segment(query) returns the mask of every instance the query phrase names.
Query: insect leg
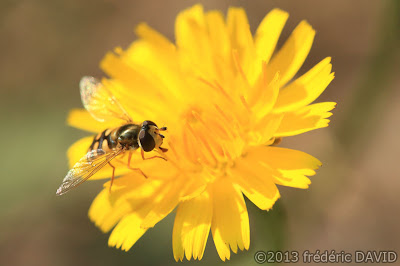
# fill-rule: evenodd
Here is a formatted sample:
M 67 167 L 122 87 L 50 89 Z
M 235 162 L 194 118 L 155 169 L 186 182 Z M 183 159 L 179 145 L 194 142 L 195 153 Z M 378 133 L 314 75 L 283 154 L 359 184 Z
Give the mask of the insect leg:
M 282 138 L 278 137 L 277 138 L 276 137 L 274 141 L 271 145 L 271 146 L 275 146 L 280 144 L 282 140 Z
M 159 147 L 160 150 L 164 153 L 168 151 L 168 149 L 167 148 Z
M 167 159 L 163 157 L 159 156 L 154 156 L 147 158 L 144 157 L 144 152 L 142 148 L 141 150 L 141 155 L 143 160 L 149 160 L 150 159 L 159 158 L 163 159 L 167 161 Z
M 115 168 L 109 161 L 108 163 L 113 169 L 111 181 L 109 189 L 110 194 L 111 192 L 111 190 L 113 183 L 115 175 Z
M 146 179 L 148 178 L 146 174 L 139 168 L 134 168 L 130 166 L 131 159 L 132 155 L 132 153 L 129 153 L 128 160 L 128 167 L 129 169 L 139 171 Z

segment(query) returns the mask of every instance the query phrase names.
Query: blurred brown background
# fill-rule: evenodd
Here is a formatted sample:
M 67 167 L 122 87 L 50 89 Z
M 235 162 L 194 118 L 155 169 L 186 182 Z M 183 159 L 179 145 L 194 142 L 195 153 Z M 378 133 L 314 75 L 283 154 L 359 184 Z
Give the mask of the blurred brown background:
M 330 127 L 283 140 L 283 146 L 308 152 L 321 160 L 325 164 L 312 179 L 310 190 L 281 188 L 282 197 L 272 211 L 264 213 L 248 202 L 251 230 L 250 250 L 232 256 L 230 264 L 243 265 L 256 265 L 253 259 L 254 251 L 271 249 L 292 250 L 331 250 L 352 252 L 356 250 L 394 250 L 400 253 L 400 173 L 399 169 L 400 153 L 400 118 L 399 35 L 400 23 L 399 0 L 342 0 L 330 1 L 326 0 L 180 1 L 157 1 L 153 0 L 119 1 L 115 0 L 99 1 L 18 1 L 0 2 L 0 137 L 1 141 L 0 230 L 0 265 L 175 265 L 172 253 L 173 213 L 142 237 L 128 253 L 107 247 L 108 234 L 104 236 L 87 218 L 88 206 L 101 187 L 102 182 L 92 182 L 63 197 L 55 197 L 55 191 L 68 169 L 65 153 L 70 144 L 86 133 L 65 126 L 65 119 L 69 109 L 81 106 L 77 83 L 83 75 L 102 76 L 98 63 L 104 54 L 118 45 L 125 47 L 135 39 L 132 28 L 143 20 L 173 40 L 174 18 L 180 10 L 201 1 L 207 9 L 221 9 L 224 13 L 229 5 L 245 7 L 253 31 L 267 12 L 277 6 L 291 14 L 280 41 L 282 43 L 301 19 L 307 19 L 317 31 L 313 48 L 300 73 L 304 72 L 326 56 L 332 56 L 336 78 L 318 101 L 338 101 Z M 220 262 L 210 235 L 202 263 L 215 264 Z

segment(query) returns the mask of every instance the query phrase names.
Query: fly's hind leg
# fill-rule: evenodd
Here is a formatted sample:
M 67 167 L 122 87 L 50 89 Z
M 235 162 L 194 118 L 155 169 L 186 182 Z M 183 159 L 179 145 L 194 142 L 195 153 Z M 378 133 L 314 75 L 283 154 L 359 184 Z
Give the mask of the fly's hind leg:
M 109 189 L 110 194 L 111 192 L 111 190 L 113 183 L 115 175 L 115 168 L 109 161 L 108 163 L 113 169 L 111 181 Z

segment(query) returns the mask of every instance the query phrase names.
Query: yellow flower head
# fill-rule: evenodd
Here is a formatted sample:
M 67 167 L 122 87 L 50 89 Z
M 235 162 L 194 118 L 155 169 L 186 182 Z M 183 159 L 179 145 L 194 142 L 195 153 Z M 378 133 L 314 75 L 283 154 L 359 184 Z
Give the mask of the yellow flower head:
M 325 59 L 297 79 L 291 81 L 307 57 L 316 32 L 306 21 L 302 21 L 294 30 L 283 46 L 273 54 L 282 29 L 288 17 L 286 12 L 276 9 L 267 14 L 256 31 L 255 36 L 251 34 L 245 11 L 240 8 L 230 8 L 226 18 L 218 11 L 204 12 L 202 6 L 197 5 L 178 14 L 175 26 L 176 44 L 172 43 L 163 36 L 145 24 L 140 25 L 135 29 L 139 38 L 124 52 L 120 47 L 107 54 L 101 63 L 102 68 L 110 78 L 102 80 L 102 85 L 108 88 L 137 124 L 148 119 L 162 126 L 169 126 L 163 146 L 169 149 L 164 155 L 168 161 L 159 159 L 141 160 L 140 152 L 134 151 L 132 165 L 142 170 L 148 178 L 135 171 L 128 169 L 125 154 L 113 160 L 117 175 L 124 175 L 115 180 L 110 193 L 110 182 L 106 183 L 103 190 L 95 199 L 89 211 L 89 218 L 104 232 L 112 231 L 108 244 L 128 251 L 144 233 L 176 208 L 176 214 L 173 232 L 173 251 L 176 260 L 202 258 L 210 229 L 221 260 L 230 259 L 230 250 L 236 253 L 238 249 L 248 249 L 250 241 L 249 221 L 243 194 L 262 210 L 269 210 L 279 197 L 278 185 L 302 188 L 307 188 L 311 181 L 305 176 L 311 176 L 321 164 L 317 159 L 305 153 L 275 146 L 281 138 L 328 126 L 330 112 L 336 104 L 332 102 L 311 104 L 324 90 L 334 77 L 329 57 Z M 101 123 L 96 121 L 84 110 L 73 110 L 68 119 L 72 126 L 98 133 L 107 128 L 121 127 L 120 121 L 111 119 Z M 88 137 L 77 142 L 68 150 L 71 166 L 86 153 L 93 137 Z M 112 172 L 110 166 L 105 166 L 90 179 L 109 178 Z

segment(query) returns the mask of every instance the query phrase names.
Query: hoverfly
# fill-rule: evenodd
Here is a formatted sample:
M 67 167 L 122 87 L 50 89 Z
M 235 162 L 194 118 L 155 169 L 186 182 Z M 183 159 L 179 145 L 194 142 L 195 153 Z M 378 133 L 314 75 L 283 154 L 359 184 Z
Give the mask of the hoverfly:
M 124 126 L 112 129 L 107 129 L 95 136 L 88 150 L 87 154 L 78 161 L 68 172 L 57 191 L 55 195 L 62 195 L 81 184 L 92 176 L 103 167 L 108 164 L 113 168 L 110 189 L 114 180 L 115 168 L 110 162 L 119 155 L 129 152 L 128 161 L 128 168 L 134 170 L 140 171 L 143 176 L 148 177 L 138 168 L 131 168 L 130 163 L 133 150 L 141 149 L 141 155 L 143 160 L 158 158 L 166 159 L 160 156 L 153 156 L 149 158 L 144 158 L 144 152 L 149 152 L 156 149 L 166 153 L 167 149 L 160 147 L 162 145 L 164 136 L 159 131 L 166 131 L 166 127 L 159 128 L 153 121 L 145 121 L 139 125 L 134 123 L 131 118 L 112 93 L 95 78 L 86 76 L 81 79 L 80 84 L 80 91 L 82 102 L 86 110 L 97 120 L 101 122 L 111 118 L 117 118 L 125 122 Z

